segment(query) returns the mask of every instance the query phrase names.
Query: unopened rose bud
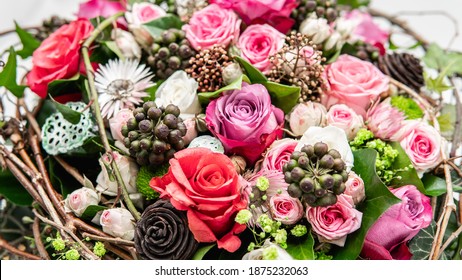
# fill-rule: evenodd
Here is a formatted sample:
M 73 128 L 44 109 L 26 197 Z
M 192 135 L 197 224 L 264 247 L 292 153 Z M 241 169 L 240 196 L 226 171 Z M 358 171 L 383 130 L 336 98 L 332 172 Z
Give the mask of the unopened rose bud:
M 121 238 L 127 240 L 133 240 L 135 228 L 134 219 L 130 212 L 128 210 L 121 208 L 113 208 L 104 210 L 102 214 L 100 219 L 100 223 L 104 232 L 113 236 Z
M 348 180 L 345 183 L 346 188 L 344 193 L 352 197 L 353 200 L 355 205 L 361 202 L 365 197 L 365 190 L 364 183 L 361 177 L 358 176 L 355 172 L 351 171 L 350 172 L 348 176 Z
M 115 161 L 123 180 L 129 194 L 133 194 L 138 192 L 136 186 L 136 178 L 138 174 L 139 168 L 135 161 L 129 157 L 123 156 L 116 152 L 112 152 L 112 157 L 106 154 L 102 156 L 99 162 L 102 169 L 96 180 L 97 184 L 96 189 L 102 193 L 108 195 L 113 196 L 117 196 L 118 190 L 118 185 L 113 174 L 111 166 L 111 160 Z M 139 141 L 133 141 L 138 143 L 139 146 Z
M 322 127 L 326 125 L 326 117 L 327 111 L 325 107 L 321 104 L 316 102 L 308 102 L 302 103 L 296 105 L 289 114 L 288 117 L 289 126 L 294 135 L 299 136 L 303 135 L 306 130 L 310 127 L 315 126 L 320 126 Z
M 141 57 L 141 49 L 137 42 L 136 41 L 134 36 L 130 33 L 126 31 L 116 28 L 117 29 L 113 29 L 111 37 L 115 42 L 117 46 L 124 56 L 126 58 L 132 58 L 140 59 Z
M 242 156 L 232 155 L 230 158 L 235 167 L 236 170 L 238 174 L 243 174 L 246 168 L 246 162 L 244 158 Z
M 309 36 L 315 45 L 316 44 L 320 44 L 324 42 L 331 34 L 331 29 L 326 19 L 324 18 L 309 18 L 305 20 L 301 24 L 300 28 L 300 32 Z
M 66 212 L 73 212 L 76 216 L 80 217 L 84 212 L 87 207 L 91 205 L 98 205 L 100 200 L 100 196 L 93 190 L 89 188 L 84 187 L 74 191 L 70 194 L 69 194 L 65 200 L 65 206 Z
M 222 74 L 223 80 L 226 85 L 228 85 L 232 83 L 238 79 L 243 73 L 241 68 L 239 64 L 237 63 L 231 63 L 222 70 Z

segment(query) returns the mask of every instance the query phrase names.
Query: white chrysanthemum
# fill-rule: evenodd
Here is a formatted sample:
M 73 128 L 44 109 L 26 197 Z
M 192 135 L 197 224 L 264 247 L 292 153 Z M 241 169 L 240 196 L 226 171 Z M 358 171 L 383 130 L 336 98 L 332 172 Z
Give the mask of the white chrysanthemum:
M 131 109 L 142 102 L 142 98 L 149 95 L 144 91 L 155 84 L 150 81 L 154 75 L 149 71 L 149 68 L 135 60 L 111 60 L 105 65 L 100 65 L 100 66 L 95 76 L 95 82 L 96 88 L 99 94 L 98 100 L 101 107 L 101 112 L 103 117 L 110 118 L 116 115 L 119 110 L 127 108 Z

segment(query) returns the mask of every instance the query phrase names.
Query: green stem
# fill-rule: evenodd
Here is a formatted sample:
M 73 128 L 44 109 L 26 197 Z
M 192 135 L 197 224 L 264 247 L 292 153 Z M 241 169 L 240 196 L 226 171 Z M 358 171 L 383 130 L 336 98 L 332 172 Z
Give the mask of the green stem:
M 102 32 L 120 17 L 124 15 L 124 12 L 119 12 L 108 18 L 95 28 L 90 37 L 82 44 L 82 54 L 87 74 L 89 90 L 89 99 L 93 101 L 91 107 L 99 129 L 99 132 L 103 146 L 107 154 L 111 155 L 111 167 L 115 172 L 118 185 L 122 192 L 123 199 L 128 209 L 136 220 L 140 220 L 140 215 L 130 198 L 128 192 L 116 163 L 112 155 L 113 152 L 107 137 L 103 117 L 102 119 L 100 107 L 98 100 L 98 95 L 95 84 L 95 75 L 90 60 L 89 49 L 92 44 L 101 33 Z

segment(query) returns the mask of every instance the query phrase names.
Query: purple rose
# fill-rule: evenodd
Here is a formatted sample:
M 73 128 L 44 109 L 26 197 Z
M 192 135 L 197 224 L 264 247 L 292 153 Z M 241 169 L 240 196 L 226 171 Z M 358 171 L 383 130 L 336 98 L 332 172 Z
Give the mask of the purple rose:
M 257 84 L 250 85 L 244 82 L 241 89 L 226 92 L 223 96 L 212 101 L 206 109 L 206 123 L 212 133 L 222 142 L 226 152 L 232 154 L 237 154 L 242 156 L 246 159 L 248 163 L 253 164 L 274 140 L 282 137 L 283 132 L 282 127 L 284 123 L 284 114 L 282 110 L 271 104 L 271 99 L 267 90 L 263 85 Z
M 364 258 L 375 259 L 410 259 L 411 255 L 407 247 L 406 242 L 413 238 L 420 230 L 429 226 L 432 219 L 432 210 L 429 198 L 419 192 L 415 186 L 411 185 L 407 185 L 399 188 L 390 190 L 393 194 L 403 201 L 390 207 L 372 226 L 367 233 L 364 245 L 361 254 Z

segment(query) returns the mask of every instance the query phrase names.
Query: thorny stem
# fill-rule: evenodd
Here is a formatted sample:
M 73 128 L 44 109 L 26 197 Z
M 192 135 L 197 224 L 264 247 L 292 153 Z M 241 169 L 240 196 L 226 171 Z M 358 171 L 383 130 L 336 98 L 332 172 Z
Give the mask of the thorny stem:
M 103 146 L 107 154 L 111 159 L 113 158 L 112 154 L 112 150 L 107 137 L 103 117 L 102 119 L 100 107 L 98 100 L 98 94 L 96 90 L 94 73 L 92 67 L 88 50 L 93 42 L 100 34 L 103 30 L 109 26 L 125 13 L 123 12 L 119 12 L 103 21 L 93 32 L 91 36 L 86 40 L 82 46 L 82 54 L 85 65 L 90 93 L 89 99 L 93 100 L 92 108 L 99 130 Z M 123 198 L 128 209 L 136 220 L 140 220 L 140 215 L 130 198 L 126 187 L 118 169 L 116 162 L 112 160 L 110 165 L 116 174 L 116 179 L 119 187 L 122 191 Z

